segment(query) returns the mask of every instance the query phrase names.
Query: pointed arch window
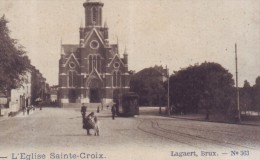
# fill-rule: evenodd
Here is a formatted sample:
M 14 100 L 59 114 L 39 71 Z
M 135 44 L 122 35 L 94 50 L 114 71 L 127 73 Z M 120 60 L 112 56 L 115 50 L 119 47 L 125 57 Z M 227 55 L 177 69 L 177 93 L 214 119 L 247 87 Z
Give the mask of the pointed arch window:
M 94 25 L 97 23 L 97 14 L 98 12 L 97 8 L 94 7 L 92 11 L 93 15 L 92 16 L 92 21 Z
M 97 60 L 97 70 L 100 74 L 101 70 L 101 59 L 98 55 Z
M 114 71 L 112 75 L 113 75 L 112 78 L 112 86 L 115 87 L 121 87 L 121 72 L 119 71 Z
M 69 70 L 71 71 L 68 71 L 68 86 L 71 87 L 76 87 L 77 83 L 77 72 L 73 70 Z
M 121 87 L 121 72 L 119 70 L 117 73 L 117 87 Z
M 98 55 L 89 55 L 89 73 L 91 73 L 94 68 L 100 73 L 101 72 L 102 64 L 102 60 L 101 62 L 102 58 Z
M 92 71 L 93 66 L 92 61 L 92 55 L 89 55 L 89 73 L 93 72 Z

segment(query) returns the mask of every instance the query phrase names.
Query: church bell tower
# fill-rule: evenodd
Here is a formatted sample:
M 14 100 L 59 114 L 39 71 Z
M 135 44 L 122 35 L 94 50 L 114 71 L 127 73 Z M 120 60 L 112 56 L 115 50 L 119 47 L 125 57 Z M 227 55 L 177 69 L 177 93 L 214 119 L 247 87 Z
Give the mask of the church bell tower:
M 96 26 L 101 27 L 102 25 L 102 8 L 104 4 L 99 0 L 86 0 L 86 1 L 83 5 L 85 8 L 85 27 L 89 27 Z

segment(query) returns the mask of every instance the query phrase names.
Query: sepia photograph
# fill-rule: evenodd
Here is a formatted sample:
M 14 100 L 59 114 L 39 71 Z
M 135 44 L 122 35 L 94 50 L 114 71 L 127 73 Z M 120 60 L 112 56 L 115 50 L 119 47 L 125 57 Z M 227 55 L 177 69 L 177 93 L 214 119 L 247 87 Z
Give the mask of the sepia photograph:
M 0 160 L 147 160 L 260 160 L 260 0 L 255 0 L 0 0 Z

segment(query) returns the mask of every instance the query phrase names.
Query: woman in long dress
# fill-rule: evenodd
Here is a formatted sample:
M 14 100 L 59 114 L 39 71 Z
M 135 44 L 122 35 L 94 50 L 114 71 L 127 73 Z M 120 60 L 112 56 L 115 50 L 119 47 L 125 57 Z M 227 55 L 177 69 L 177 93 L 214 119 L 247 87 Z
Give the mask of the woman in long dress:
M 92 135 L 90 133 L 90 129 L 95 129 L 95 123 L 94 118 L 95 120 L 95 116 L 94 112 L 91 112 L 89 115 L 84 118 L 83 123 L 83 128 L 87 130 L 87 135 Z

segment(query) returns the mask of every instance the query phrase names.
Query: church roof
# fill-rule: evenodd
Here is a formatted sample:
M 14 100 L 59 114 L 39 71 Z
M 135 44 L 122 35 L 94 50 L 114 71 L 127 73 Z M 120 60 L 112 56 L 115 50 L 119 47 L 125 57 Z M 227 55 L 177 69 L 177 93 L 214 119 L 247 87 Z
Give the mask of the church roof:
M 62 47 L 64 54 L 67 55 L 73 52 L 74 54 L 79 46 L 78 45 L 70 44 L 63 44 Z
M 112 52 L 112 53 L 117 54 L 118 52 L 118 45 L 116 44 L 112 44 L 110 45 Z
M 102 3 L 102 1 L 100 0 L 86 0 L 86 2 L 91 3 Z

